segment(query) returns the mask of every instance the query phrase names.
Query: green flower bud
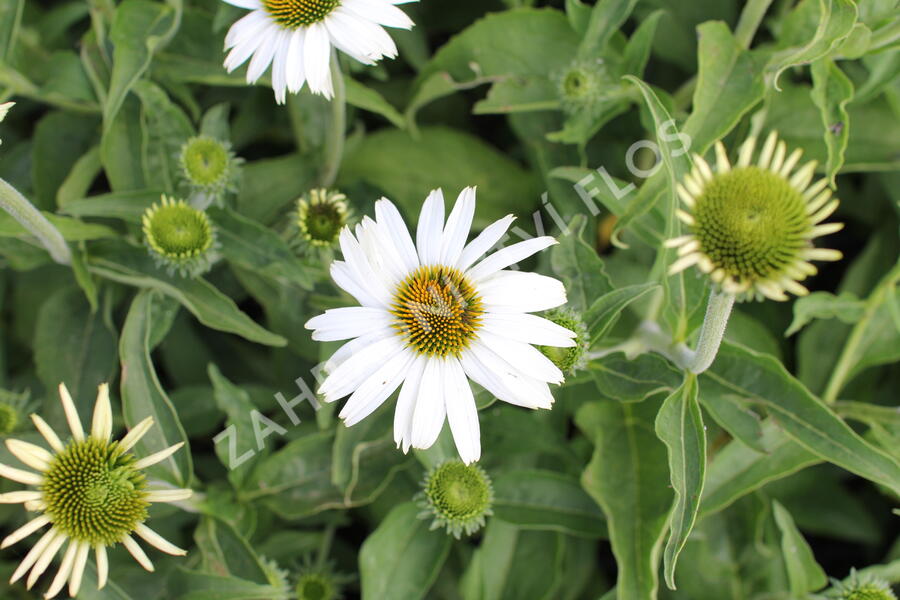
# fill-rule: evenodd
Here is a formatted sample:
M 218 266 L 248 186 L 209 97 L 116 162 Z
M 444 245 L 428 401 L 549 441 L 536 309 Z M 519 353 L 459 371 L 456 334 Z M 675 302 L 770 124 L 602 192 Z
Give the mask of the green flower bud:
M 213 250 L 216 242 L 214 229 L 206 213 L 190 206 L 182 200 L 177 200 L 163 196 L 160 204 L 154 204 L 144 213 L 142 221 L 146 244 L 158 265 L 165 268 L 170 274 L 177 273 L 185 277 L 196 277 L 211 269 Z
M 182 147 L 179 158 L 184 182 L 193 194 L 203 194 L 207 202 L 203 206 L 213 203 L 221 206 L 227 193 L 237 191 L 237 180 L 240 164 L 244 161 L 235 157 L 228 142 L 221 141 L 211 136 L 202 135 L 188 139 Z
M 432 520 L 431 529 L 443 528 L 458 540 L 462 534 L 471 535 L 484 527 L 486 517 L 492 515 L 493 491 L 491 481 L 486 472 L 477 465 L 465 465 L 461 460 L 449 460 L 430 470 L 423 482 L 423 491 L 417 496 L 419 505 L 423 509 L 418 518 Z
M 344 226 L 348 224 L 351 213 L 346 196 L 341 193 L 320 188 L 312 190 L 297 201 L 294 221 L 302 244 L 317 247 L 331 247 L 337 243 L 340 232 Z
M 576 333 L 575 345 L 570 347 L 542 346 L 536 347 L 564 373 L 570 375 L 585 366 L 587 352 L 589 344 L 589 335 L 586 327 L 579 314 L 570 309 L 562 308 L 548 311 L 543 317 L 560 326 Z

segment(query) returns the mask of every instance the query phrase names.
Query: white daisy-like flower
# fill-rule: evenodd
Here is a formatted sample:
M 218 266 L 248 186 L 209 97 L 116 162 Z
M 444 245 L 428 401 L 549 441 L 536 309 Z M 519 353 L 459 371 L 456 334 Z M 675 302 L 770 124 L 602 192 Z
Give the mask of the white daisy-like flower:
M 333 46 L 363 64 L 372 65 L 385 56 L 393 58 L 397 55 L 396 45 L 383 27 L 410 29 L 415 25 L 404 12 L 394 5 L 418 0 L 223 0 L 230 4 L 253 11 L 234 23 L 226 37 L 225 48 L 231 50 L 223 64 L 230 73 L 248 60 L 247 83 L 255 83 L 271 65 L 272 86 L 278 103 L 284 103 L 287 90 L 297 94 L 306 82 L 312 92 L 331 98 L 334 92 L 330 66 Z
M 665 246 L 678 249 L 679 258 L 669 267 L 672 275 L 696 264 L 724 292 L 742 299 L 767 298 L 783 301 L 788 299 L 786 292 L 804 296 L 809 291 L 799 282 L 818 272 L 811 260 L 834 261 L 842 259 L 841 251 L 813 247 L 813 239 L 837 232 L 844 226 L 839 223 L 822 223 L 838 208 L 839 202 L 827 187 L 827 177 L 811 184 L 817 162 L 811 161 L 795 170 L 803 152 L 798 149 L 789 154 L 785 143 L 773 131 L 764 142 L 757 161 L 752 162 L 757 138 L 751 137 L 742 145 L 736 165 L 731 165 L 723 144 L 717 141 L 715 171 L 700 155 L 694 155 L 694 168 L 676 188 L 684 207 L 676 215 L 690 229 L 689 233 L 666 241 Z
M 113 420 L 107 384 L 101 385 L 95 405 L 91 430 L 86 435 L 74 404 L 65 385 L 60 384 L 59 393 L 72 436 L 66 444 L 39 415 L 31 415 L 34 424 L 52 450 L 24 441 L 12 439 L 5 440 L 9 451 L 34 471 L 28 471 L 0 464 L 0 476 L 38 489 L 0 494 L 0 504 L 23 503 L 26 510 L 42 513 L 1 541 L 0 548 L 8 547 L 49 525 L 48 529 L 27 554 L 13 574 L 11 584 L 29 572 L 26 585 L 29 590 L 68 541 L 60 567 L 44 597 L 53 599 L 68 582 L 69 595 L 73 597 L 78 593 L 90 550 L 95 552 L 98 575 L 98 589 L 104 588 L 108 578 L 107 548 L 120 542 L 147 571 L 153 571 L 153 565 L 132 535 L 136 535 L 149 544 L 168 554 L 180 556 L 187 552 L 170 543 L 144 524 L 152 502 L 175 502 L 189 498 L 193 492 L 188 489 L 148 490 L 143 470 L 168 458 L 184 444 L 180 443 L 139 460 L 130 451 L 154 424 L 150 416 L 117 441 L 111 441 Z
M 325 364 L 326 377 L 319 390 L 328 403 L 351 395 L 339 416 L 351 427 L 373 412 L 402 384 L 395 411 L 394 440 L 402 449 L 431 447 L 447 419 L 461 458 L 468 464 L 481 457 L 480 431 L 476 404 L 468 379 L 477 383 L 500 400 L 528 408 L 550 408 L 554 400 L 547 383 L 562 383 L 564 373 L 531 344 L 566 347 L 575 345 L 575 333 L 548 320 L 528 313 L 550 309 L 566 303 L 565 289 L 559 280 L 535 273 L 507 270 L 510 266 L 556 243 L 552 237 L 539 237 L 505 247 L 477 262 L 504 237 L 514 218 L 510 215 L 488 226 L 481 234 L 466 244 L 475 211 L 475 188 L 462 191 L 445 224 L 444 198 L 440 189 L 432 192 L 421 209 L 415 245 L 395 205 L 383 198 L 375 206 L 376 219 L 365 217 L 352 234 L 346 227 L 339 237 L 344 260 L 332 263 L 331 274 L 336 284 L 355 298 L 362 306 L 329 310 L 306 323 L 316 341 L 349 340 Z

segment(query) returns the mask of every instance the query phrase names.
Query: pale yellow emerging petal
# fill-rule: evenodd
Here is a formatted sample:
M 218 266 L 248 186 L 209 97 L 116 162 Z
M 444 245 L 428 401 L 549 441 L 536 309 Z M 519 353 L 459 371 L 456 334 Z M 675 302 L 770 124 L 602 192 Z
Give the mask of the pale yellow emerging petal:
M 154 423 L 153 417 L 147 417 L 130 430 L 119 442 L 119 447 L 122 452 L 126 452 L 136 445 L 140 439 L 144 436 Z
M 80 546 L 79 542 L 71 541 L 68 546 L 63 556 L 62 562 L 60 567 L 50 586 L 44 596 L 44 598 L 53 598 L 62 590 L 70 576 Z
M 45 515 L 41 515 L 21 527 L 5 538 L 0 544 L 0 548 L 6 548 L 20 541 L 50 523 L 50 518 Z
M 122 543 L 136 561 L 147 571 L 152 572 L 155 570 L 153 564 L 135 540 L 129 536 L 122 539 Z
M 34 469 L 42 472 L 46 471 L 53 458 L 51 454 L 44 449 L 34 444 L 20 440 L 12 439 L 7 439 L 6 444 L 10 452 L 26 465 Z
M 53 429 L 39 416 L 32 413 L 31 418 L 36 428 L 41 434 L 56 453 L 64 451 L 64 445 Z
M 135 529 L 135 533 L 147 542 L 158 549 L 165 553 L 176 556 L 182 556 L 188 553 L 186 550 L 180 548 L 169 542 L 150 528 L 143 524 L 139 524 Z
M 141 459 L 134 464 L 134 468 L 139 469 L 143 469 L 156 464 L 164 460 L 173 454 L 184 445 L 184 442 L 180 442 L 168 448 Z
M 37 474 L 7 466 L 7 465 L 0 463 L 0 476 L 4 477 L 11 480 L 28 485 L 40 485 L 43 481 L 41 476 Z
M 36 562 L 41 557 L 48 546 L 54 542 L 59 534 L 58 530 L 50 528 L 39 540 L 32 548 L 18 566 L 11 577 L 10 582 L 12 584 L 19 580 Z
M 93 437 L 106 441 L 110 438 L 112 431 L 113 420 L 110 402 L 108 384 L 104 383 L 99 386 L 98 394 L 94 410 L 91 433 Z
M 108 581 L 108 560 L 106 547 L 98 543 L 95 547 L 96 564 L 97 568 L 98 589 L 103 589 Z
M 69 392 L 64 383 L 60 383 L 59 388 L 60 399 L 64 409 L 65 415 L 73 437 L 77 441 L 84 441 L 84 431 L 77 410 Z

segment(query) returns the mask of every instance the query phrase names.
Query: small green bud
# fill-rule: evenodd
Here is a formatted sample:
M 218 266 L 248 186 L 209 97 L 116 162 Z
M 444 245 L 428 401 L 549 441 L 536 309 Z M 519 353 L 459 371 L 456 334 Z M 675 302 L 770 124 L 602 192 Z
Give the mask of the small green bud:
M 849 576 L 845 581 L 832 580 L 834 589 L 828 594 L 841 600 L 898 600 L 888 582 L 874 576 L 860 575 L 854 568 Z
M 237 191 L 237 180 L 240 165 L 243 161 L 232 154 L 230 143 L 205 135 L 189 138 L 182 147 L 180 154 L 181 173 L 185 183 L 192 193 L 199 193 L 206 196 L 207 203 L 211 202 L 221 206 L 227 193 Z
M 165 268 L 171 274 L 178 273 L 184 277 L 196 277 L 209 270 L 212 263 L 212 251 L 215 245 L 215 233 L 212 225 L 205 212 L 192 207 L 183 201 L 163 196 L 160 204 L 154 204 L 144 213 L 142 221 L 146 244 L 158 265 Z
M 549 311 L 543 315 L 547 320 L 576 333 L 575 345 L 570 347 L 542 346 L 536 347 L 548 358 L 564 373 L 570 375 L 584 367 L 589 343 L 589 337 L 587 329 L 579 314 L 570 309 L 562 308 Z
M 348 224 L 351 212 L 345 195 L 336 191 L 331 191 L 319 188 L 313 190 L 296 201 L 295 222 L 301 242 L 316 247 L 330 247 L 337 243 L 340 232 L 344 226 Z
M 617 89 L 617 85 L 609 73 L 603 60 L 577 60 L 562 72 L 558 78 L 557 89 L 564 111 L 571 114 L 597 110 L 605 99 Z
M 432 519 L 431 529 L 445 528 L 448 533 L 459 539 L 463 533 L 470 536 L 484 526 L 486 517 L 492 515 L 493 491 L 491 481 L 486 472 L 477 465 L 465 465 L 461 460 L 449 460 L 430 470 L 423 482 L 423 490 L 417 497 L 422 511 L 418 517 L 424 519 Z

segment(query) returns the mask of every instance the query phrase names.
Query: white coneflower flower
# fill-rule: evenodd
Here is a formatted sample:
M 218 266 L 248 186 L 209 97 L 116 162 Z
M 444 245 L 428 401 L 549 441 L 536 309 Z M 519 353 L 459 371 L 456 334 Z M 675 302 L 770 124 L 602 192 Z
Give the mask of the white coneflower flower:
M 406 14 L 395 5 L 417 0 L 223 0 L 230 4 L 253 11 L 234 24 L 226 36 L 226 49 L 231 49 L 224 64 L 229 73 L 250 59 L 247 75 L 248 84 L 257 81 L 271 64 L 272 84 L 278 104 L 285 102 L 286 91 L 297 94 L 307 82 L 311 91 L 331 98 L 334 92 L 330 65 L 333 46 L 362 63 L 371 65 L 385 56 L 392 58 L 397 55 L 396 45 L 383 27 L 410 29 L 414 25 Z
M 786 146 L 773 131 L 764 143 L 757 162 L 751 163 L 757 139 L 751 137 L 742 145 L 737 163 L 732 167 L 721 142 L 716 143 L 716 171 L 700 156 L 694 156 L 694 168 L 676 188 L 686 210 L 677 211 L 679 219 L 688 226 L 690 233 L 667 241 L 665 246 L 678 248 L 679 259 L 671 266 L 670 273 L 676 273 L 695 264 L 710 276 L 723 292 L 746 299 L 763 296 L 776 300 L 787 300 L 786 291 L 803 296 L 809 291 L 799 282 L 818 272 L 810 260 L 836 261 L 842 258 L 840 251 L 813 247 L 812 239 L 839 231 L 844 226 L 839 223 L 820 223 L 836 210 L 839 203 L 826 188 L 827 177 L 811 184 L 816 164 L 814 160 L 795 170 L 802 153 L 799 149 L 788 155 Z
M 573 347 L 575 332 L 528 313 L 550 309 L 566 303 L 566 293 L 560 281 L 534 273 L 506 270 L 510 266 L 557 242 L 552 237 L 541 237 L 514 244 L 476 262 L 504 236 L 514 218 L 510 215 L 492 224 L 466 245 L 475 209 L 475 188 L 464 189 L 445 224 L 444 198 L 440 190 L 433 191 L 422 207 L 415 245 L 396 207 L 385 198 L 375 203 L 376 220 L 366 217 L 352 232 L 346 227 L 339 237 L 344 260 L 334 262 L 330 271 L 335 282 L 363 306 L 329 310 L 305 324 L 319 341 L 350 340 L 324 366 L 329 375 L 319 390 L 328 403 L 351 394 L 340 415 L 349 427 L 370 415 L 403 383 L 396 406 L 394 428 L 395 442 L 404 449 L 431 447 L 447 418 L 462 460 L 469 464 L 480 457 L 480 435 L 476 405 L 467 376 L 500 400 L 530 408 L 549 408 L 554 401 L 547 383 L 561 383 L 562 371 L 530 344 Z
M 98 588 L 104 588 L 108 577 L 107 547 L 121 543 L 145 570 L 153 571 L 153 565 L 132 535 L 136 535 L 151 545 L 168 554 L 183 555 L 187 552 L 170 543 L 144 524 L 148 507 L 152 502 L 174 502 L 189 498 L 193 492 L 187 489 L 153 491 L 147 489 L 144 469 L 169 457 L 184 444 L 180 443 L 142 459 L 137 459 L 130 451 L 153 425 L 153 418 L 147 417 L 119 441 L 110 441 L 113 421 L 107 384 L 101 385 L 95 405 L 91 430 L 86 435 L 74 404 L 65 386 L 60 384 L 59 393 L 72 436 L 66 445 L 41 417 L 32 414 L 33 422 L 52 450 L 23 441 L 8 438 L 6 444 L 11 453 L 36 472 L 23 470 L 0 464 L 0 476 L 38 488 L 32 491 L 17 491 L 0 495 L 0 503 L 24 503 L 25 509 L 42 513 L 3 540 L 0 547 L 5 548 L 50 525 L 48 529 L 28 553 L 12 575 L 11 583 L 29 573 L 26 583 L 29 590 L 67 542 L 61 565 L 44 598 L 54 598 L 67 583 L 70 597 L 78 593 L 89 552 L 94 550 L 98 571 Z

